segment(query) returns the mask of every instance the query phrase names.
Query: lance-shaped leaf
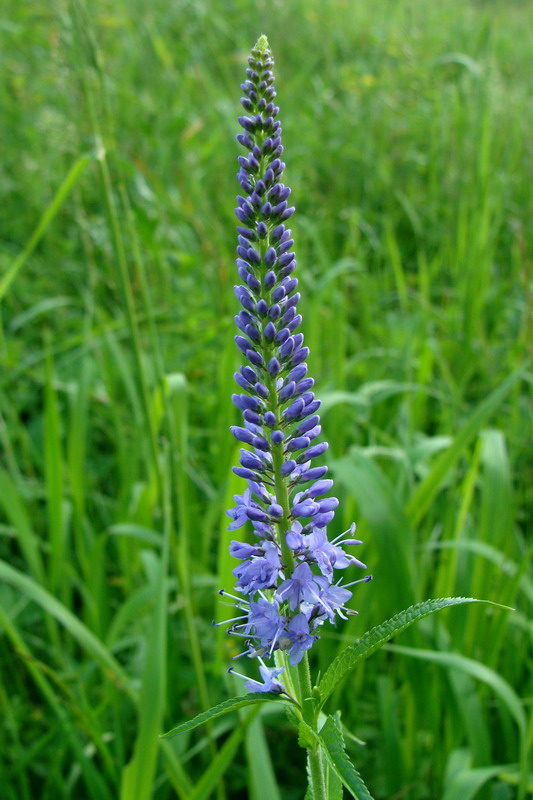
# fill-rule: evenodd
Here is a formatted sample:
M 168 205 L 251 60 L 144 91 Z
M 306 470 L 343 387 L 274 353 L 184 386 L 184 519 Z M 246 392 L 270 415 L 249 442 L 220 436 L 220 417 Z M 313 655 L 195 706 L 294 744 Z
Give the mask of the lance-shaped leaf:
M 209 721 L 241 708 L 261 703 L 270 702 L 293 702 L 278 695 L 265 693 L 264 694 L 248 693 L 248 694 L 229 699 L 217 705 L 206 711 L 202 712 L 193 718 L 180 724 L 166 733 L 162 735 L 162 738 L 170 737 L 193 729 Z
M 321 706 L 340 682 L 358 663 L 367 658 L 392 638 L 419 620 L 435 612 L 448 607 L 468 603 L 487 603 L 491 605 L 498 605 L 489 601 L 458 597 L 428 600 L 410 607 L 383 623 L 371 629 L 352 645 L 348 647 L 339 654 L 330 665 L 318 686 Z
M 349 758 L 345 750 L 339 715 L 339 711 L 335 716 L 329 716 L 319 734 L 325 755 L 331 768 L 356 800 L 372 800 L 372 797 L 362 779 Z

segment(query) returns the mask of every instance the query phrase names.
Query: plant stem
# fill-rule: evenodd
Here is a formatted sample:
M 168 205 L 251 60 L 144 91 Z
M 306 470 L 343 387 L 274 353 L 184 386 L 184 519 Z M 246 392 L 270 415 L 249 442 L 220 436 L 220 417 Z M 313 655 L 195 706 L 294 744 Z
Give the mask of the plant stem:
M 314 732 L 318 734 L 317 721 L 317 717 L 312 700 L 312 685 L 308 657 L 306 652 L 298 667 L 298 671 L 300 682 L 301 693 L 299 700 L 302 710 L 302 715 L 304 720 Z M 308 753 L 310 772 L 310 777 L 313 800 L 327 800 L 327 789 L 325 779 L 324 766 L 318 746 L 308 747 Z

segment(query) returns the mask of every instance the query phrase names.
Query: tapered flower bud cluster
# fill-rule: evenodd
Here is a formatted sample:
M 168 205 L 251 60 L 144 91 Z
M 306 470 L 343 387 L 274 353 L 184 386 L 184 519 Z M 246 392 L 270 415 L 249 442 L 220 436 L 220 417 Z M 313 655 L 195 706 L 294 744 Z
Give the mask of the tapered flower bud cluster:
M 245 362 L 234 376 L 239 390 L 232 397 L 243 418 L 242 426 L 232 427 L 233 434 L 242 444 L 240 464 L 233 472 L 247 480 L 248 488 L 235 498 L 235 506 L 227 512 L 232 521 L 228 529 L 235 530 L 250 522 L 256 538 L 253 544 L 233 540 L 229 552 L 240 561 L 234 572 L 241 598 L 230 595 L 241 613 L 229 622 L 230 632 L 243 638 L 247 655 L 269 660 L 276 650 L 287 651 L 291 665 L 297 665 L 316 639 L 321 625 L 349 613 L 345 606 L 352 593 L 347 586 L 334 581 L 334 571 L 354 565 L 364 568 L 364 564 L 345 552 L 343 546 L 361 544 L 353 536 L 355 526 L 330 542 L 326 532 L 339 501 L 329 494 L 334 483 L 325 477 L 328 467 L 313 465 L 329 445 L 317 441 L 320 434 L 319 401 L 315 396 L 306 361 L 309 354 L 300 327 L 298 280 L 294 275 L 296 263 L 288 220 L 296 210 L 288 204 L 291 192 L 282 182 L 285 165 L 281 159 L 283 151 L 274 84 L 273 61 L 265 36 L 260 38 L 250 57 L 241 102 L 246 114 L 238 118 L 243 131 L 236 137 L 247 154 L 239 156 L 238 180 L 242 191 L 235 211 L 238 221 L 237 271 L 242 282 L 234 288 L 242 309 L 234 319 L 240 333 L 234 338 Z M 265 683 L 247 682 L 251 691 L 283 691 L 277 679 L 280 669 L 269 669 L 261 659 L 261 674 Z

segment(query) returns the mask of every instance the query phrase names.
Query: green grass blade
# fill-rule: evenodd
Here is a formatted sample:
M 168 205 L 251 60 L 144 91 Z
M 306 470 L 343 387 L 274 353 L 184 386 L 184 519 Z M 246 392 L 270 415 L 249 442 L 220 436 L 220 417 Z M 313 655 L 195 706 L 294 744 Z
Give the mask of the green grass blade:
M 220 749 L 212 759 L 209 766 L 196 785 L 190 795 L 189 800 L 206 800 L 214 790 L 217 784 L 226 772 L 233 760 L 245 733 L 248 725 L 254 717 L 258 709 L 254 709 L 244 722 L 240 723 L 226 740 Z
M 281 800 L 281 797 L 266 740 L 261 717 L 257 715 L 247 727 L 245 743 L 249 772 L 249 782 L 253 800 L 261 800 L 267 796 L 270 800 Z
M 61 426 L 57 395 L 53 379 L 53 369 L 51 357 L 47 356 L 46 364 L 44 431 L 45 472 L 48 516 L 49 548 L 49 589 L 55 596 L 59 596 L 63 602 L 67 601 L 68 591 L 68 583 L 64 578 L 64 567 L 66 559 L 66 532 L 64 528 L 63 511 L 63 458 L 61 438 Z
M 66 467 L 73 508 L 72 533 L 72 545 L 80 562 L 82 573 L 86 580 L 89 576 L 87 551 L 91 545 L 91 538 L 87 534 L 87 522 L 86 510 L 88 481 L 87 468 L 87 450 L 88 442 L 90 397 L 93 362 L 90 355 L 91 337 L 91 319 L 88 313 L 84 321 L 84 332 L 83 351 L 77 379 L 74 383 L 69 405 L 69 420 L 66 447 Z
M 416 602 L 418 595 L 413 556 L 414 531 L 405 515 L 394 487 L 377 464 L 360 449 L 353 448 L 350 455 L 331 463 L 336 477 L 356 499 L 376 541 L 376 546 L 379 553 L 379 560 L 376 570 L 381 582 L 388 587 L 386 595 L 380 599 L 384 615 L 391 614 Z
M 80 646 L 99 664 L 107 678 L 119 686 L 132 700 L 135 696 L 130 684 L 130 680 L 119 663 L 99 639 L 66 607 L 33 580 L 0 559 L 0 580 L 7 582 L 23 593 L 26 597 L 39 605 L 43 610 L 54 617 L 77 641 Z
M 495 765 L 495 766 L 472 768 L 463 770 L 456 774 L 452 780 L 446 785 L 442 800 L 457 800 L 458 797 L 462 800 L 473 800 L 485 784 L 492 779 L 501 775 L 510 769 L 513 765 Z
M 420 484 L 412 495 L 406 508 L 407 514 L 412 524 L 416 526 L 424 516 L 449 472 L 469 443 L 489 418 L 496 411 L 506 398 L 516 381 L 523 377 L 523 371 L 521 367 L 503 381 L 475 410 L 455 438 L 450 448 L 440 455 L 429 473 Z
M 178 757 L 174 751 L 170 742 L 162 739 L 160 743 L 162 753 L 164 757 L 166 769 L 171 783 L 175 790 L 178 797 L 182 800 L 189 800 L 192 789 L 192 784 L 188 774 L 185 771 Z
M 533 558 L 533 546 L 524 554 L 522 563 L 518 564 L 506 557 L 504 553 L 499 549 L 486 542 L 473 539 L 463 539 L 458 541 L 450 541 L 446 540 L 428 543 L 428 549 L 443 550 L 454 550 L 470 552 L 480 556 L 495 566 L 498 572 L 502 572 L 514 579 L 518 577 L 518 587 L 529 602 L 533 604 L 533 579 L 523 569 L 527 570 L 528 562 Z
M 384 790 L 387 796 L 395 796 L 406 783 L 405 751 L 409 749 L 405 742 L 406 732 L 402 727 L 402 715 L 400 711 L 400 693 L 390 675 L 379 675 L 377 679 L 377 696 L 380 724 L 380 750 L 383 761 L 388 765 L 384 779 Z
M 85 168 L 92 160 L 92 156 L 84 155 L 79 157 L 73 165 L 42 216 L 38 224 L 21 254 L 12 263 L 0 281 L 0 302 L 5 295 L 11 284 L 46 232 L 50 224 L 62 206 L 69 193 L 80 177 Z
M 45 572 L 37 535 L 33 529 L 24 503 L 16 486 L 7 472 L 0 467 L 0 503 L 7 517 L 11 522 L 15 530 L 21 551 L 30 572 L 37 581 L 45 583 Z
M 459 670 L 488 685 L 499 698 L 515 721 L 522 737 L 526 735 L 527 721 L 522 702 L 512 687 L 497 673 L 480 662 L 455 653 L 450 653 L 431 650 L 427 650 L 391 645 L 388 649 L 397 653 L 443 666 L 452 669 Z
M 166 693 L 168 590 L 169 547 L 172 528 L 171 500 L 168 478 L 164 486 L 164 540 L 155 583 L 157 587 L 156 600 L 148 642 L 139 702 L 139 716 L 138 731 L 132 759 L 124 770 L 121 791 L 121 800 L 150 800 L 153 795 L 153 784 L 160 742 L 158 736 L 161 729 Z M 167 468 L 163 475 L 170 477 L 170 472 Z
M 20 634 L 0 604 L 0 625 L 12 643 L 14 648 L 24 659 L 24 663 L 34 682 L 59 721 L 63 735 L 70 745 L 76 763 L 80 768 L 85 778 L 88 789 L 96 797 L 102 798 L 102 800 L 113 800 L 113 795 L 108 785 L 90 758 L 87 757 L 85 743 L 80 736 L 78 728 L 68 714 L 57 693 L 57 688 L 52 685 L 22 638 Z
M 521 699 L 510 684 L 495 671 L 476 660 L 467 658 L 459 654 L 428 650 L 422 650 L 394 645 L 389 648 L 396 652 L 443 666 L 459 671 L 474 678 L 490 687 L 514 720 L 518 729 L 520 742 L 519 753 L 519 783 L 518 796 L 521 800 L 525 796 L 528 777 L 528 722 Z

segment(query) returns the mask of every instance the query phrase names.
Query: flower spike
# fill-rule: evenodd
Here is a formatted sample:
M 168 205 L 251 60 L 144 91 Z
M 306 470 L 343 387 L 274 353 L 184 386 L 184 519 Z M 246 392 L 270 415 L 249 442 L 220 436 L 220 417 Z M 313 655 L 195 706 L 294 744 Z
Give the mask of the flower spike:
M 232 540 L 229 553 L 239 561 L 233 572 L 241 599 L 231 595 L 240 614 L 226 621 L 232 634 L 245 639 L 245 654 L 259 659 L 262 682 L 245 677 L 247 690 L 254 692 L 284 692 L 277 678 L 284 668 L 267 666 L 262 659 L 271 659 L 277 651 L 286 651 L 290 664 L 296 666 L 316 641 L 323 623 L 354 612 L 345 607 L 353 593 L 347 588 L 368 578 L 342 585 L 334 580 L 335 571 L 355 566 L 365 568 L 365 564 L 345 552 L 344 547 L 361 544 L 353 536 L 356 525 L 330 541 L 326 529 L 334 518 L 338 500 L 329 494 L 333 487 L 325 466 L 312 466 L 311 460 L 322 456 L 329 445 L 317 440 L 321 433 L 318 400 L 313 392 L 314 380 L 308 374 L 309 350 L 299 329 L 302 321 L 292 233 L 287 225 L 296 208 L 288 203 L 292 191 L 282 182 L 285 168 L 273 70 L 274 63 L 266 36 L 261 35 L 250 54 L 240 101 L 245 113 L 237 119 L 243 130 L 236 138 L 245 150 L 238 158 L 241 194 L 237 196 L 237 272 L 242 283 L 233 288 L 242 308 L 235 318 L 238 332 L 234 340 L 244 362 L 234 377 L 238 388 L 232 399 L 242 416 L 242 425 L 230 428 L 236 439 L 244 445 L 234 473 L 248 481 L 246 490 L 234 498 L 235 506 L 228 511 L 231 532 L 250 524 L 255 534 L 254 544 Z

